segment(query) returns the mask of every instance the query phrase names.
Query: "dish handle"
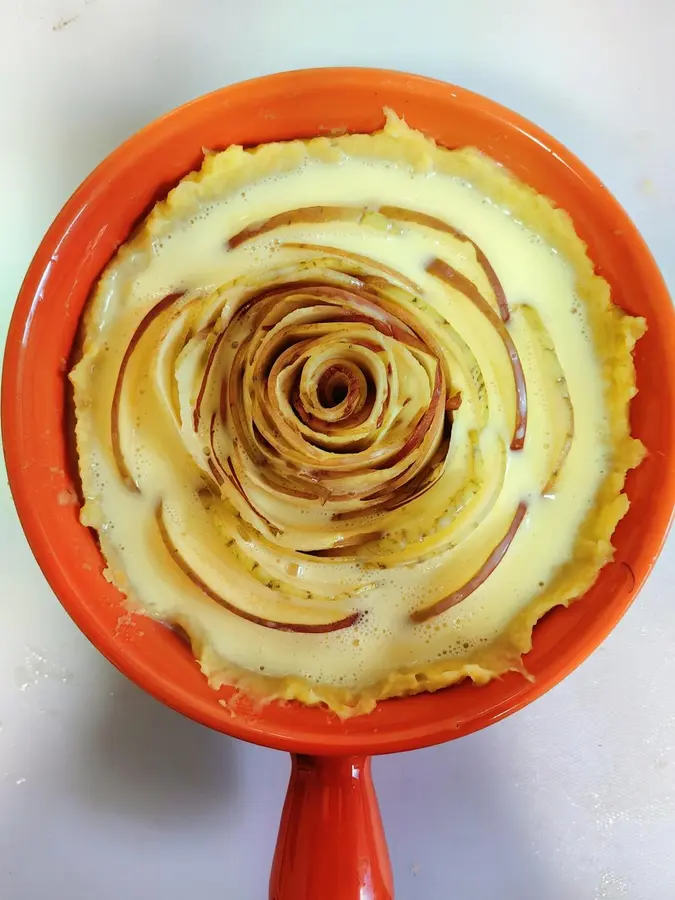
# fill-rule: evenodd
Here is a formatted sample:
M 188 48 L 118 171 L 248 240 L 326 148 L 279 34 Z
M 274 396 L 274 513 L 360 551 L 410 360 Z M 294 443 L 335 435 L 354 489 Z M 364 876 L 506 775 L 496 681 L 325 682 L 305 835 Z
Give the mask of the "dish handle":
M 386 841 L 371 773 L 370 757 L 334 757 L 293 755 L 291 775 L 281 820 L 270 884 L 269 900 L 393 900 L 393 883 Z

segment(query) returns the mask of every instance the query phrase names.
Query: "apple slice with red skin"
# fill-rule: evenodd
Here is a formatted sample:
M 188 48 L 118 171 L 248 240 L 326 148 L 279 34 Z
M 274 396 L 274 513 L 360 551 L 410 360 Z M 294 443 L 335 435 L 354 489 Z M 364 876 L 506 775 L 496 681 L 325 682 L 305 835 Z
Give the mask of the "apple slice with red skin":
M 361 615 L 358 611 L 336 620 L 320 623 L 285 622 L 265 618 L 240 608 L 223 597 L 210 587 L 190 565 L 182 555 L 172 541 L 167 529 L 161 504 L 157 509 L 156 520 L 159 534 L 164 545 L 178 567 L 190 581 L 196 587 L 212 600 L 233 614 L 254 624 L 267 628 L 276 630 L 296 633 L 317 634 L 335 632 L 352 626 Z
M 437 362 L 433 389 L 430 402 L 428 407 L 413 430 L 407 441 L 394 456 L 387 461 L 390 467 L 411 454 L 423 441 L 436 416 L 437 411 L 442 399 L 445 385 L 441 366 Z
M 227 332 L 225 328 L 216 338 L 210 351 L 201 381 L 199 391 L 195 403 L 193 411 L 193 430 L 197 433 L 200 427 L 202 406 L 204 398 L 208 385 L 208 380 L 218 352 Z
M 230 238 L 227 245 L 232 250 L 247 241 L 260 236 L 277 228 L 285 227 L 296 224 L 319 224 L 337 221 L 349 221 L 358 222 L 362 217 L 364 210 L 358 207 L 340 206 L 314 206 L 310 207 L 298 208 L 281 213 L 260 222 L 248 226 Z
M 440 259 L 436 258 L 425 267 L 429 273 L 466 296 L 488 320 L 500 337 L 508 354 L 513 374 L 516 397 L 516 412 L 514 429 L 511 445 L 512 451 L 523 449 L 527 428 L 527 390 L 523 368 L 514 342 L 504 322 L 482 295 L 476 286 L 468 278 Z
M 111 441 L 113 455 L 118 472 L 124 483 L 131 491 L 138 493 L 139 489 L 128 469 L 122 448 L 119 423 L 120 406 L 125 376 L 129 363 L 134 352 L 144 335 L 161 314 L 167 310 L 178 300 L 184 296 L 184 292 L 177 292 L 168 295 L 158 302 L 147 312 L 134 332 L 125 351 L 119 368 L 111 405 L 110 426 Z
M 379 212 L 386 217 L 398 221 L 402 221 L 420 225 L 449 234 L 459 240 L 472 245 L 476 254 L 477 261 L 485 273 L 494 294 L 503 322 L 508 321 L 510 314 L 506 296 L 500 281 L 488 258 L 477 244 L 465 234 L 444 221 L 435 217 L 409 209 L 391 206 L 380 207 Z
M 557 418 L 559 427 L 554 435 L 552 461 L 549 476 L 542 490 L 542 496 L 551 497 L 555 494 L 555 487 L 573 443 L 575 428 L 574 408 L 571 399 L 568 384 L 557 354 L 553 340 L 539 313 L 534 307 L 524 304 L 517 308 L 528 324 L 537 348 L 537 354 L 545 380 L 551 391 L 549 409 L 553 421 Z M 553 410 L 557 407 L 557 416 Z
M 322 549 L 299 551 L 315 557 L 324 558 L 351 556 L 355 548 L 371 542 L 377 541 L 384 537 L 385 533 L 381 531 L 372 531 L 366 533 L 353 535 L 335 540 L 330 546 Z
M 487 580 L 500 563 L 510 546 L 527 512 L 527 505 L 522 501 L 518 506 L 513 519 L 505 535 L 480 568 L 465 584 L 442 599 L 427 607 L 416 610 L 410 614 L 410 618 L 417 623 L 421 623 L 442 613 L 462 602 Z
M 404 275 L 380 262 L 366 256 L 346 251 L 335 246 L 315 244 L 306 242 L 283 241 L 280 245 L 285 248 L 308 250 L 343 259 L 368 268 L 373 268 L 395 280 L 400 285 L 414 294 L 419 296 L 423 293 L 422 288 Z M 358 274 L 353 277 L 359 278 L 366 277 Z M 371 283 L 376 284 L 373 278 Z M 368 286 L 364 282 L 364 287 Z

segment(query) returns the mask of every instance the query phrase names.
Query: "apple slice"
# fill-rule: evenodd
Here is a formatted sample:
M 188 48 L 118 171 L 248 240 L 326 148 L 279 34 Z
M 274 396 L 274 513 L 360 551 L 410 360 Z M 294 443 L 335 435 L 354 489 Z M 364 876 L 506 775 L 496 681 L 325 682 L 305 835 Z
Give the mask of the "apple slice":
M 450 322 L 446 321 L 443 326 L 443 342 L 447 356 L 454 358 L 456 366 L 463 372 L 468 402 L 475 411 L 480 428 L 487 426 L 489 411 L 488 398 L 483 374 L 479 364 L 473 352 Z M 460 391 L 448 396 L 446 407 L 450 414 L 460 406 L 463 398 Z
M 375 270 L 383 275 L 387 276 L 414 294 L 419 296 L 423 293 L 422 288 L 402 274 L 378 261 L 366 256 L 350 252 L 334 246 L 324 245 L 303 242 L 283 241 L 280 246 L 287 248 L 307 250 L 343 259 L 356 264 L 357 266 Z M 374 287 L 378 286 L 376 278 L 369 279 L 369 283 Z
M 275 229 L 297 224 L 318 224 L 337 221 L 348 221 L 359 222 L 364 213 L 364 209 L 359 207 L 339 206 L 313 206 L 290 210 L 248 226 L 230 238 L 228 244 L 229 248 L 233 249 L 245 242 Z
M 547 391 L 547 405 L 553 427 L 554 438 L 551 442 L 551 461 L 550 474 L 541 494 L 548 497 L 553 496 L 556 483 L 571 448 L 574 437 L 574 411 L 566 378 L 556 352 L 554 343 L 538 312 L 533 306 L 523 305 L 518 308 L 529 326 L 537 352 L 537 356 Z
M 485 582 L 500 563 L 512 542 L 527 512 L 527 505 L 522 501 L 518 506 L 513 519 L 505 535 L 478 571 L 464 585 L 430 606 L 416 610 L 410 614 L 410 618 L 417 623 L 423 622 L 444 612 L 463 601 Z
M 120 407 L 125 378 L 132 355 L 145 334 L 155 321 L 178 300 L 184 296 L 184 292 L 177 292 L 168 295 L 158 302 L 147 312 L 134 332 L 125 351 L 119 368 L 111 405 L 110 422 L 110 430 L 113 455 L 118 472 L 126 487 L 135 493 L 140 491 L 128 468 L 121 444 L 120 425 Z
M 395 526 L 388 528 L 390 538 L 400 531 L 406 539 L 406 547 L 389 554 L 390 562 L 407 565 L 442 553 L 451 546 L 458 546 L 489 515 L 501 492 L 506 472 L 507 460 L 506 448 L 500 438 L 495 437 L 492 450 L 485 454 L 481 450 L 477 431 L 468 434 L 468 452 L 466 469 L 456 471 L 453 481 L 441 491 L 431 495 L 428 506 L 434 512 L 424 521 Z M 442 509 L 437 508 L 439 498 L 442 503 Z
M 282 530 L 276 526 L 257 509 L 251 501 L 244 489 L 233 465 L 232 459 L 228 457 L 227 464 L 228 462 L 229 473 L 225 473 L 228 480 L 250 509 L 267 527 L 273 535 L 278 535 Z
M 333 541 L 331 545 L 323 549 L 311 550 L 306 550 L 302 552 L 314 557 L 320 558 L 343 557 L 348 557 L 353 555 L 354 548 L 363 546 L 365 544 L 379 540 L 383 537 L 385 533 L 381 531 L 372 531 L 370 532 L 341 537 Z
M 159 534 L 165 547 L 178 567 L 196 588 L 212 600 L 233 614 L 259 626 L 280 631 L 313 634 L 329 633 L 347 628 L 354 625 L 361 613 L 355 612 L 337 619 L 328 617 L 325 621 L 289 622 L 272 619 L 237 606 L 214 590 L 204 580 L 194 569 L 180 552 L 172 540 L 167 528 L 161 503 L 157 510 L 156 519 Z M 278 593 L 252 579 L 248 579 L 248 586 L 250 595 L 252 586 L 254 590 L 251 599 L 263 606 L 279 605 Z M 301 611 L 309 617 L 325 618 L 325 611 L 307 608 Z M 299 613 L 302 609 L 288 598 L 283 598 L 289 600 L 289 604 Z M 232 572 L 232 581 L 241 582 L 241 577 L 235 578 Z
M 510 448 L 515 451 L 523 448 L 526 434 L 527 422 L 527 391 L 523 367 L 511 335 L 500 317 L 482 295 L 474 284 L 462 274 L 440 259 L 436 258 L 425 267 L 428 272 L 467 297 L 487 319 L 500 336 L 509 357 L 513 374 L 516 397 L 516 412 L 514 430 Z
M 437 362 L 433 388 L 430 403 L 405 443 L 395 455 L 388 460 L 388 465 L 392 466 L 412 453 L 422 442 L 432 427 L 433 421 L 438 420 L 438 427 L 442 426 L 442 419 L 436 415 L 440 405 L 445 398 L 445 382 L 441 365 Z
M 193 412 L 193 429 L 196 434 L 199 430 L 202 410 L 202 406 L 212 368 L 219 350 L 227 333 L 227 329 L 223 329 L 217 336 L 211 348 L 202 377 Z
M 448 223 L 435 217 L 420 212 L 393 206 L 384 206 L 379 209 L 380 213 L 390 219 L 421 225 L 451 235 L 461 241 L 472 245 L 476 254 L 477 261 L 485 273 L 493 292 L 503 321 L 509 321 L 509 308 L 505 293 L 497 275 L 488 258 L 477 244 L 465 234 Z

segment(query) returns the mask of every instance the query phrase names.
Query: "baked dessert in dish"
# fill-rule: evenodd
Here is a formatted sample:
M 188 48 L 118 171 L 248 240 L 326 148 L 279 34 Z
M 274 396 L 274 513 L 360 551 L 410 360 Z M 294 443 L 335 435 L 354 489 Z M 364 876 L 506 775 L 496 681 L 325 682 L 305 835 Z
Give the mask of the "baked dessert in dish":
M 629 505 L 622 491 L 626 472 L 641 461 L 645 448 L 630 435 L 628 410 L 636 388 L 631 352 L 646 324 L 612 305 L 609 286 L 595 271 L 568 215 L 476 149 L 446 150 L 388 111 L 383 131 L 207 152 L 202 167 L 182 180 L 122 246 L 97 283 L 83 318 L 81 355 L 72 370 L 79 465 L 85 499 L 81 521 L 97 530 L 109 578 L 127 597 L 131 608 L 183 628 L 211 685 L 234 684 L 259 697 L 325 704 L 341 716 L 369 712 L 381 698 L 439 689 L 467 677 L 480 684 L 523 665 L 535 622 L 551 608 L 580 598 L 612 556 L 611 533 Z

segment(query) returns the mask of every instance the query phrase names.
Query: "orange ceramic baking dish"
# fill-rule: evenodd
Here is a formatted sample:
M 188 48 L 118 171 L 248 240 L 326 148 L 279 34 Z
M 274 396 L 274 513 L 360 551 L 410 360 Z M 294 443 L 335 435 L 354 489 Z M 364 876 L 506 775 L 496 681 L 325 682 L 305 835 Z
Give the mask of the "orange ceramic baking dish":
M 454 86 L 409 74 L 369 69 L 322 69 L 283 73 L 231 86 L 193 101 L 144 128 L 103 161 L 71 197 L 45 236 L 26 275 L 10 326 L 3 369 L 2 428 L 10 484 L 26 536 L 49 583 L 78 626 L 116 667 L 156 698 L 193 719 L 229 735 L 293 753 L 293 768 L 272 875 L 270 897 L 276 900 L 381 900 L 393 896 L 392 878 L 368 761 L 370 754 L 409 750 L 463 736 L 511 714 L 544 693 L 580 664 L 614 627 L 645 579 L 661 547 L 670 522 L 675 496 L 675 317 L 665 285 L 647 248 L 628 217 L 600 181 L 570 152 L 530 122 L 484 98 Z M 343 722 L 321 709 L 274 703 L 261 709 L 244 698 L 224 706 L 232 691 L 211 691 L 185 644 L 163 625 L 144 620 L 141 627 L 119 627 L 124 611 L 122 596 L 102 577 L 102 560 L 92 534 L 78 522 L 78 507 L 69 502 L 74 483 L 66 399 L 68 360 L 82 310 L 96 278 L 137 221 L 186 173 L 200 164 L 203 146 L 214 149 L 349 130 L 369 133 L 384 124 L 383 106 L 389 106 L 445 146 L 475 145 L 569 212 L 599 271 L 610 283 L 615 303 L 647 319 L 649 330 L 636 349 L 638 395 L 631 405 L 632 430 L 650 450 L 645 463 L 629 474 L 626 487 L 632 507 L 615 532 L 616 557 L 582 601 L 550 613 L 534 630 L 534 648 L 526 660 L 532 682 L 514 673 L 477 689 L 468 683 L 435 693 L 384 701 L 372 714 Z

